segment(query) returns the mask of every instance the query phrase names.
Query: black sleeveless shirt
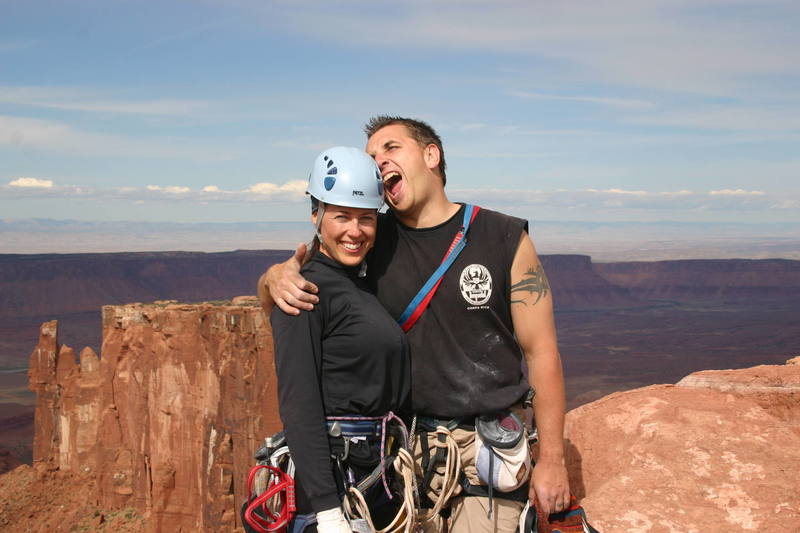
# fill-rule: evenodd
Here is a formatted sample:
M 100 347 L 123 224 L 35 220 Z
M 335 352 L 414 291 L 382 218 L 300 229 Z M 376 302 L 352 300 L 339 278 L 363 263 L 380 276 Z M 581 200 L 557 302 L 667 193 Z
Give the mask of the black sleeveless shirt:
M 522 399 L 529 387 L 522 373 L 522 353 L 515 340 L 510 309 L 510 271 L 522 232 L 527 230 L 527 221 L 482 208 L 469 228 L 467 245 L 446 273 L 428 308 L 408 333 L 412 372 L 412 408 L 419 414 L 444 418 L 464 417 L 495 411 L 513 405 Z M 378 299 L 394 318 L 398 318 L 440 262 L 462 224 L 465 209 L 463 205 L 456 215 L 442 224 L 431 228 L 415 229 L 403 225 L 390 213 L 380 217 L 376 246 L 368 260 L 368 279 Z

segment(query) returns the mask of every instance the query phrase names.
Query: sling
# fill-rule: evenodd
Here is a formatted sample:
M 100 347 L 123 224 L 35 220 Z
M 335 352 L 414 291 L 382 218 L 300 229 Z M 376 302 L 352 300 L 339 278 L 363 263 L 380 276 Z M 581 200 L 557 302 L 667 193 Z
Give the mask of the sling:
M 469 227 L 481 208 L 470 204 L 466 204 L 462 225 L 453 240 L 438 267 L 411 301 L 405 310 L 397 321 L 405 333 L 409 331 L 424 312 L 438 288 L 445 273 L 449 268 L 466 245 L 467 241 L 466 237 Z

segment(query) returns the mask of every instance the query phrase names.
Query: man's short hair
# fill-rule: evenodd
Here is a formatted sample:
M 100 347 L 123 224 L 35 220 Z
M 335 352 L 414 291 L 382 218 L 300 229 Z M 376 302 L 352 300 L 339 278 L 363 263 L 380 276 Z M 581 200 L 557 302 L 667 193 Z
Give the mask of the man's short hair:
M 438 147 L 440 154 L 440 159 L 438 167 L 444 186 L 446 183 L 446 175 L 445 171 L 446 167 L 444 152 L 441 139 L 432 127 L 424 121 L 397 116 L 379 115 L 371 118 L 365 126 L 364 131 L 369 139 L 377 131 L 387 126 L 399 124 L 405 126 L 411 136 L 423 147 L 433 144 Z

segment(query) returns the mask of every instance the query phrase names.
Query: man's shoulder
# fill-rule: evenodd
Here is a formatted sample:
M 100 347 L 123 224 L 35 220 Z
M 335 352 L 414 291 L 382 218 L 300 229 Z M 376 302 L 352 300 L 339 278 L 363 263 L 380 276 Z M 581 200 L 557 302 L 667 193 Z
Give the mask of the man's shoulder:
M 481 218 L 483 224 L 490 225 L 494 227 L 504 227 L 517 229 L 521 229 L 527 232 L 528 230 L 528 221 L 524 219 L 497 211 L 485 208 L 481 208 L 479 215 L 476 219 L 476 223 Z

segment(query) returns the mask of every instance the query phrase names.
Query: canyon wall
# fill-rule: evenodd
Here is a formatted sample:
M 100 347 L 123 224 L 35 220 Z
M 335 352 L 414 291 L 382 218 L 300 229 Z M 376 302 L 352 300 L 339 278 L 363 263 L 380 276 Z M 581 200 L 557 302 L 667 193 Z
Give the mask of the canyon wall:
M 12 319 L 94 312 L 103 305 L 171 299 L 183 301 L 207 301 L 254 293 L 256 279 L 267 267 L 288 257 L 292 252 L 276 250 L 255 250 L 218 253 L 184 252 L 156 252 L 97 254 L 51 254 L 29 255 L 0 254 L 0 318 Z M 785 298 L 800 295 L 800 261 L 774 259 L 764 260 L 689 260 L 642 262 L 595 263 L 587 255 L 542 255 L 541 259 L 561 307 L 588 309 L 641 304 L 649 299 Z
M 593 265 L 595 272 L 611 284 L 629 289 L 632 296 L 643 300 L 686 300 L 690 301 L 707 300 L 783 300 L 800 298 L 800 261 L 777 259 L 751 260 L 739 259 L 721 259 L 717 260 L 684 260 L 643 262 L 597 263 Z
M 93 312 L 104 305 L 172 299 L 183 301 L 203 301 L 228 299 L 236 295 L 254 293 L 256 280 L 267 267 L 288 257 L 292 252 L 264 250 L 217 253 L 185 252 L 168 252 L 97 254 L 0 255 L 0 318 L 34 317 Z M 570 307 L 586 307 L 625 304 L 632 302 L 628 289 L 615 286 L 594 271 L 590 257 L 578 255 L 552 255 L 541 257 L 554 289 L 559 292 L 559 304 Z
M 289 251 L 262 250 L 215 253 L 189 252 L 161 252 L 74 254 L 49 254 L 27 255 L 0 254 L 0 318 L 47 315 L 52 317 L 71 313 L 94 312 L 103 305 L 173 299 L 184 301 L 206 301 L 230 298 L 237 295 L 254 293 L 256 280 L 267 267 L 291 256 Z
M 91 477 L 95 488 L 92 496 L 102 509 L 132 508 L 145 517 L 148 531 L 234 531 L 238 520 L 236 508 L 245 499 L 244 482 L 255 449 L 264 437 L 279 429 L 271 333 L 254 299 L 241 298 L 229 305 L 160 303 L 150 305 L 104 306 L 102 358 L 89 349 L 82 350 L 77 364 L 73 349 L 58 344 L 58 323 L 43 323 L 39 343 L 31 355 L 29 375 L 31 389 L 37 393 L 34 466 L 42 470 L 69 472 Z
M 554 297 L 556 311 L 579 309 L 598 309 L 618 307 L 632 307 L 645 305 L 644 301 L 634 296 L 628 287 L 615 285 L 597 273 L 589 256 L 577 255 L 545 255 L 540 258 L 551 285 Z

